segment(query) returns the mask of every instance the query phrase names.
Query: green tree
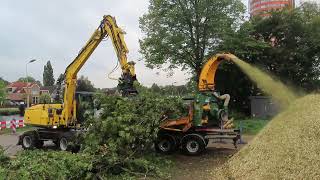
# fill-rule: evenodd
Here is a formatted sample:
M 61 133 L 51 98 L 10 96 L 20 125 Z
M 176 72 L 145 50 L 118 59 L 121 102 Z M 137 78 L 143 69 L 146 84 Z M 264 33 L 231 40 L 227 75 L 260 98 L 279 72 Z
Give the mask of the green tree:
M 217 46 L 221 43 L 226 35 L 233 32 L 239 25 L 242 19 L 245 9 L 243 3 L 239 0 L 150 0 L 149 12 L 140 18 L 140 26 L 145 36 L 140 42 L 141 51 L 146 61 L 147 66 L 151 68 L 160 68 L 164 65 L 169 64 L 169 70 L 180 67 L 184 70 L 190 70 L 197 80 L 203 64 L 209 54 L 209 50 L 216 50 Z
M 0 105 L 5 101 L 6 97 L 6 86 L 4 81 L 0 80 Z
M 43 82 L 44 86 L 53 86 L 55 82 L 54 76 L 53 73 L 53 69 L 51 65 L 51 63 L 49 60 L 45 66 L 44 65 L 43 78 Z
M 16 81 L 21 82 L 36 82 L 36 79 L 30 76 L 26 77 L 21 77 Z
M 65 77 L 64 78 L 64 74 L 61 73 L 56 81 L 56 85 L 60 84 L 60 86 L 63 82 Z
M 91 82 L 87 77 L 81 76 L 77 81 L 77 89 L 75 90 L 80 91 L 94 92 L 95 91 L 95 87 L 94 86 Z
M 41 105 L 42 104 L 50 104 L 51 102 L 51 96 L 49 94 L 45 93 L 46 94 L 41 94 L 39 100 Z
M 22 77 L 17 80 L 19 82 L 27 82 L 32 83 L 30 82 L 38 84 L 41 88 L 42 84 L 41 83 L 39 80 L 37 80 L 34 78 L 30 76 L 29 75 L 26 79 L 26 77 Z
M 155 93 L 161 93 L 161 88 L 155 83 L 153 83 L 151 87 L 151 90 Z
M 1 77 L 0 76 L 0 81 L 4 82 L 5 85 L 8 85 L 9 83 L 9 81 L 7 81 Z
M 320 9 L 313 5 L 307 4 L 294 10 L 286 10 L 279 12 L 273 12 L 271 17 L 267 18 L 254 18 L 243 24 L 239 30 L 234 34 L 226 38 L 220 45 L 219 50 L 226 51 L 233 53 L 250 64 L 253 64 L 266 71 L 271 73 L 285 83 L 295 87 L 294 89 L 302 88 L 305 91 L 313 91 L 319 87 L 319 81 L 320 71 L 319 67 L 320 47 Z M 224 92 L 231 94 L 233 101 L 230 105 L 243 112 L 249 112 L 249 104 L 250 106 L 249 96 L 257 95 L 261 94 L 260 90 L 237 68 L 233 64 L 223 63 L 217 73 L 216 79 L 217 89 Z

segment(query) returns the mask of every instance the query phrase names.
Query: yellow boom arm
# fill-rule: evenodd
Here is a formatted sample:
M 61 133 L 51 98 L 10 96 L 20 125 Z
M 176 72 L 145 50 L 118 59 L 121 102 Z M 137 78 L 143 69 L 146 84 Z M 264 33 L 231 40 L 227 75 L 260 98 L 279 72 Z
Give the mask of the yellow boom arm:
M 124 31 L 117 26 L 116 21 L 112 16 L 106 14 L 100 24 L 84 47 L 83 47 L 78 55 L 74 60 L 67 68 L 65 72 L 65 90 L 64 95 L 63 116 L 66 121 L 66 127 L 69 124 L 74 124 L 76 119 L 76 109 L 75 94 L 76 88 L 77 74 L 82 67 L 99 44 L 102 40 L 109 36 L 112 41 L 115 50 L 122 70 L 122 77 L 118 80 L 122 85 L 120 89 L 125 96 L 131 93 L 137 93 L 133 86 L 133 82 L 136 81 L 136 76 L 134 66 L 135 62 L 128 62 L 127 57 L 128 49 L 124 40 Z
M 199 80 L 198 87 L 199 91 L 208 91 L 213 89 L 215 85 L 215 75 L 219 65 L 223 60 L 225 60 L 229 61 L 237 59 L 236 55 L 224 53 L 226 54 L 218 54 L 214 56 L 211 57 L 202 68 Z

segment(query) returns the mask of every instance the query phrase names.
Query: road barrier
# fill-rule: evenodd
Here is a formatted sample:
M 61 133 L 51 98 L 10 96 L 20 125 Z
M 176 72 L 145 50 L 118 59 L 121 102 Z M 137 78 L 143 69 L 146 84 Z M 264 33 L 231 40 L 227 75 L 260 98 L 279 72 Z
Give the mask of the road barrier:
M 10 121 L 1 121 L 0 128 L 0 130 L 5 129 L 10 129 L 8 128 L 13 129 L 20 128 L 25 126 L 24 124 L 24 120 L 16 120 L 14 119 Z

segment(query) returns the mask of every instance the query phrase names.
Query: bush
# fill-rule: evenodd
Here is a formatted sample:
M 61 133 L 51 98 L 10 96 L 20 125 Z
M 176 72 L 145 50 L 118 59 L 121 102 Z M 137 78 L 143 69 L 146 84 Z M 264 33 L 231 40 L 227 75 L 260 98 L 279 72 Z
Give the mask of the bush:
M 18 155 L 16 159 L 10 161 L 3 166 L 0 166 L 0 177 L 6 177 L 6 179 L 108 179 L 137 179 L 143 177 L 168 178 L 167 172 L 172 165 L 171 161 L 156 155 L 153 149 L 153 143 L 156 136 L 160 122 L 164 115 L 176 114 L 180 115 L 183 113 L 182 102 L 176 98 L 172 98 L 162 97 L 151 93 L 145 92 L 136 97 L 130 98 L 124 98 L 116 96 L 108 96 L 98 95 L 103 111 L 101 117 L 96 119 L 92 117 L 84 124 L 88 131 L 78 138 L 82 141 L 81 153 L 76 154 L 72 154 L 68 152 L 60 152 L 36 150 L 34 151 L 24 151 Z
M 49 151 L 35 150 L 33 151 L 23 151 L 14 159 L 10 161 L 6 164 L 2 166 L 2 170 L 0 167 L 0 179 L 5 176 L 7 180 L 8 179 L 66 179 L 70 179 L 89 178 L 93 177 L 92 171 L 92 160 L 90 155 L 85 154 L 81 153 L 77 154 L 72 154 L 68 152 L 61 152 Z
M 182 102 L 176 98 L 172 98 L 160 97 L 153 94 L 140 94 L 139 96 L 131 99 L 112 96 L 113 97 L 104 96 L 100 97 L 102 106 L 104 110 L 100 119 L 95 119 L 90 121 L 89 130 L 85 135 L 83 152 L 94 154 L 95 158 L 94 166 L 98 168 L 98 172 L 109 174 L 118 174 L 125 172 L 132 174 L 136 174 L 156 176 L 161 176 L 161 170 L 157 167 L 160 165 L 155 162 L 160 162 L 159 158 L 165 163 L 165 160 L 158 157 L 153 155 L 153 143 L 155 139 L 162 116 L 172 114 L 180 114 L 183 112 L 182 108 Z M 146 156 L 151 157 L 153 158 L 146 158 Z
M 4 154 L 5 151 L 4 150 L 0 145 L 0 167 L 4 165 L 9 161 L 9 157 Z
M 0 115 L 6 116 L 9 115 L 15 115 L 20 113 L 19 109 L 17 108 L 0 108 Z
M 253 135 L 258 134 L 269 122 L 269 120 L 265 119 L 246 119 L 244 120 L 236 120 L 235 122 L 236 128 L 240 128 L 240 124 L 241 122 L 242 129 L 244 134 L 248 134 Z

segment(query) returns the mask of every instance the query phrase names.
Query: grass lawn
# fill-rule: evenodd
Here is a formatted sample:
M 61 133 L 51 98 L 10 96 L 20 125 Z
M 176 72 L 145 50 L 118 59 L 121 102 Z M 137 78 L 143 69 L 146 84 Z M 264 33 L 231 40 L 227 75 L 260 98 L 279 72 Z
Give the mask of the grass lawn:
M 26 126 L 22 128 L 18 128 L 16 129 L 17 131 L 15 132 L 23 132 L 34 129 L 35 128 L 30 126 Z M 12 129 L 8 128 L 0 130 L 0 135 L 4 134 L 8 134 L 12 133 Z
M 270 120 L 268 119 L 264 119 L 253 118 L 249 119 L 241 120 L 236 120 L 235 123 L 236 127 L 239 128 L 240 128 L 240 123 L 242 126 L 243 134 L 255 135 L 256 134 L 267 125 Z

